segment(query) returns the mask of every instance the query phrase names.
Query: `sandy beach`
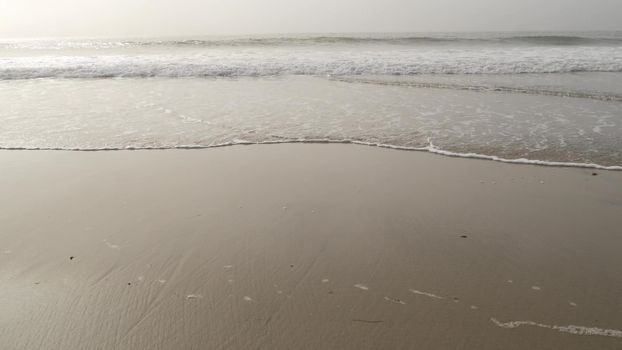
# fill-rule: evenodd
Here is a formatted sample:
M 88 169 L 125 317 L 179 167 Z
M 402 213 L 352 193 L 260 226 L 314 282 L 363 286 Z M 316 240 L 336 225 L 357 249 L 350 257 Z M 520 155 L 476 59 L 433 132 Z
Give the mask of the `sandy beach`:
M 0 151 L 0 349 L 620 349 L 622 345 L 622 230 L 622 172 L 507 164 L 353 145 L 291 144 L 229 147 L 199 150 L 84 152 L 40 151 Z

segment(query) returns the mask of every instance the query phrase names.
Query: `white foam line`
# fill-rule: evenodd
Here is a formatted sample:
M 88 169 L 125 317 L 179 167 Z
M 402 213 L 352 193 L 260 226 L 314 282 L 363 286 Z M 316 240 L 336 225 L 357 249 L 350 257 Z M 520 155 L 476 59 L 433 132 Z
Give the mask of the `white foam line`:
M 367 291 L 368 289 L 369 291 L 369 287 L 365 286 L 367 285 L 360 284 L 357 284 L 355 285 L 354 286 L 354 287 L 359 289 Z
M 403 305 L 405 305 L 407 304 L 403 301 L 399 299 L 396 299 L 385 296 L 384 299 L 390 302 Z
M 417 290 L 411 289 L 409 289 L 409 291 L 415 294 L 424 296 L 436 299 L 445 299 L 445 298 L 434 294 Z
M 492 322 L 499 327 L 509 329 L 517 328 L 521 326 L 530 326 L 544 328 L 558 331 L 559 332 L 585 336 L 602 336 L 622 338 L 622 331 L 611 329 L 605 329 L 594 327 L 588 327 L 572 325 L 564 326 L 552 325 L 548 325 L 531 321 L 517 321 L 501 322 L 494 318 L 490 318 Z
M 112 249 L 119 249 L 120 247 L 118 245 L 110 243 L 111 242 L 105 241 L 104 241 L 107 246 L 108 247 Z
M 187 145 L 165 146 L 137 146 L 115 147 L 87 148 L 40 147 L 0 147 L 0 150 L 46 151 L 76 151 L 89 152 L 112 151 L 171 150 L 171 149 L 188 150 L 213 148 L 243 145 L 258 145 L 307 143 L 311 144 L 315 143 L 338 144 L 354 144 L 399 150 L 410 151 L 423 151 L 451 157 L 479 159 L 515 164 L 521 164 L 558 167 L 567 167 L 584 168 L 604 170 L 622 171 L 622 166 L 608 166 L 592 163 L 563 162 L 553 161 L 535 160 L 523 158 L 509 159 L 496 156 L 474 153 L 463 153 L 450 151 L 441 149 L 435 146 L 429 140 L 429 145 L 424 147 L 411 147 L 344 139 L 340 140 L 334 139 L 286 139 L 282 140 L 276 140 L 260 141 L 256 142 L 243 140 L 207 145 Z
M 453 157 L 470 158 L 496 161 L 505 163 L 538 165 L 545 166 L 566 167 L 591 168 L 605 170 L 622 170 L 622 166 L 607 166 L 591 163 L 561 162 L 552 161 L 534 160 L 524 158 L 510 159 L 503 158 L 496 156 L 486 155 L 475 153 L 461 153 L 444 150 L 437 148 L 428 138 L 429 146 L 425 147 L 428 152 Z

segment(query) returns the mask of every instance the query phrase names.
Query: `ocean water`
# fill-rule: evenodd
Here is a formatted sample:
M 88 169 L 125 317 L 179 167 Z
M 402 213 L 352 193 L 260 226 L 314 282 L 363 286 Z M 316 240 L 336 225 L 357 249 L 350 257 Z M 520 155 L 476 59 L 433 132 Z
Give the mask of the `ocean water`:
M 239 144 L 289 142 L 342 142 L 427 151 L 456 156 L 475 157 L 514 162 L 616 169 L 622 170 L 622 32 L 587 33 L 367 34 L 141 39 L 63 39 L 0 40 L 0 149 L 102 150 L 200 148 Z

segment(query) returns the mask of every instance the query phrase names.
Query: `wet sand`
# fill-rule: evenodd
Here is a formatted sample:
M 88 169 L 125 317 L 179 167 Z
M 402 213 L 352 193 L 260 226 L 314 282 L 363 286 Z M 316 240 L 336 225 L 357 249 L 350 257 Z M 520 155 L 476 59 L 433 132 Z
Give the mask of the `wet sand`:
M 230 147 L 204 150 L 94 152 L 0 151 L 0 349 L 540 349 L 621 349 L 622 339 L 622 172 L 517 165 L 352 145 L 296 144 Z

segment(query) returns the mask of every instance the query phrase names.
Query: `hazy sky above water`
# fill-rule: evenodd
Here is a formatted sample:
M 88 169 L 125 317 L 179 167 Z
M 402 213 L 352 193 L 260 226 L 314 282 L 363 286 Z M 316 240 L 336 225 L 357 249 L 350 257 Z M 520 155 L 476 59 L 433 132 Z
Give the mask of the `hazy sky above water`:
M 415 32 L 438 31 L 493 31 L 622 30 L 622 0 L 52 0 L 0 0 L 0 37 L 99 36 L 158 36 L 333 32 Z

